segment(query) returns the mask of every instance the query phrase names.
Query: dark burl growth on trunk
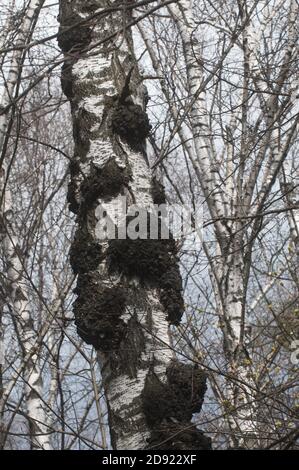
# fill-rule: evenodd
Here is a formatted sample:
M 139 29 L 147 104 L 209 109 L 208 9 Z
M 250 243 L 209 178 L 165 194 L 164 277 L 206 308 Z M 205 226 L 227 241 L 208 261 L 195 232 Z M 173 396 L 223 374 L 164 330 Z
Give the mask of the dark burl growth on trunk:
M 121 239 L 109 240 L 109 244 L 107 252 L 107 259 L 109 268 L 111 272 L 119 272 L 124 274 L 129 277 L 137 276 L 143 284 L 158 289 L 160 300 L 167 314 L 168 321 L 172 324 L 179 324 L 184 311 L 184 304 L 182 294 L 182 281 L 178 265 L 177 251 L 175 242 L 173 238 L 167 239 L 138 239 L 134 240 L 128 239 Z M 130 221 L 128 217 L 127 223 Z
M 201 430 L 197 429 L 195 425 L 191 423 L 183 424 L 185 423 L 162 423 L 156 427 L 148 441 L 147 449 L 160 450 L 180 450 L 184 451 L 189 450 L 211 450 L 211 439 L 205 436 Z
M 118 135 L 130 145 L 133 150 L 142 151 L 145 140 L 149 135 L 151 128 L 147 114 L 140 105 L 134 104 L 133 100 L 129 97 L 124 100 L 117 100 L 111 111 L 111 125 L 112 131 Z
M 65 94 L 68 99 L 71 99 L 73 96 L 72 75 L 72 68 L 74 61 L 72 60 L 65 60 L 61 70 L 61 85 L 63 93 Z
M 151 192 L 154 204 L 160 205 L 166 203 L 166 198 L 165 191 L 164 187 L 162 183 L 158 181 L 156 177 L 153 177 L 151 181 Z
M 146 379 L 146 383 L 143 393 L 143 409 L 147 419 L 148 423 L 152 426 L 166 419 L 174 418 L 178 421 L 187 422 L 192 419 L 192 414 L 200 412 L 206 388 L 206 375 L 199 369 L 189 364 L 185 364 L 173 361 L 167 370 L 167 383 L 162 383 L 154 372 L 150 371 Z
M 126 331 L 126 325 L 120 317 L 124 313 L 127 296 L 126 289 L 120 286 L 110 287 L 103 286 L 100 277 L 97 273 L 88 273 L 79 276 L 77 285 L 75 292 L 78 296 L 74 304 L 75 322 L 79 336 L 88 344 L 92 344 L 97 350 L 110 351 L 117 350 L 122 339 Z
M 78 214 L 79 208 L 79 204 L 77 200 L 76 193 L 76 185 L 72 179 L 68 184 L 67 197 L 67 201 L 69 205 L 69 210 L 75 214 Z
M 178 262 L 173 260 L 167 271 L 163 275 L 162 272 L 159 281 L 159 294 L 160 300 L 162 304 L 168 315 L 169 322 L 175 325 L 179 324 L 181 319 L 184 312 L 184 303 L 182 291 L 182 280 L 178 265 Z
M 70 251 L 70 261 L 74 274 L 81 274 L 96 270 L 103 259 L 102 248 L 100 244 L 94 240 L 88 231 L 82 229 L 78 229 L 74 238 Z
M 167 382 L 163 383 L 151 368 L 146 378 L 145 386 L 142 394 L 143 408 L 148 424 L 152 430 L 151 438 L 148 443 L 150 448 L 167 449 L 199 449 L 210 448 L 210 439 L 206 438 L 201 431 L 196 428 L 191 422 L 192 414 L 200 412 L 202 405 L 206 388 L 206 377 L 205 373 L 192 365 L 173 361 L 167 369 Z
M 81 186 L 81 191 L 85 205 L 90 206 L 99 199 L 97 198 L 108 199 L 114 197 L 121 193 L 122 188 L 127 185 L 130 179 L 130 176 L 126 168 L 120 168 L 117 164 L 114 159 L 111 159 L 101 168 L 94 167 L 88 177 L 84 181 Z

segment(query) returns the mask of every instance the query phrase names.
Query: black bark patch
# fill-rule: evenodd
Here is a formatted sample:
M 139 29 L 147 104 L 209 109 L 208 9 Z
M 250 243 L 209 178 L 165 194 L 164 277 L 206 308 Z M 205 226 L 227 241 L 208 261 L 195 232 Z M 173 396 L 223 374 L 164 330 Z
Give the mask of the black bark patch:
M 137 319 L 133 317 L 128 321 L 127 326 L 126 333 L 122 342 L 119 350 L 120 362 L 123 366 L 123 370 L 127 373 L 129 377 L 136 377 L 140 364 L 142 352 L 146 351 L 145 350 L 145 343 L 144 332 Z
M 76 152 L 79 156 L 81 161 L 84 162 L 85 160 L 90 147 L 90 142 L 89 138 L 90 136 L 89 132 L 89 128 L 86 128 L 86 123 L 84 123 L 84 119 L 80 115 L 73 118 L 73 137 L 76 144 Z M 81 126 L 82 123 L 82 128 Z
M 77 188 L 77 184 L 79 184 L 75 181 L 76 175 L 77 177 L 80 172 L 80 168 L 79 161 L 75 158 L 74 158 L 70 161 L 69 168 L 70 173 L 71 177 L 71 180 L 68 185 L 67 197 L 67 201 L 69 204 L 69 210 L 73 212 L 74 214 L 78 214 L 79 210 L 79 205 Z
M 87 206 L 91 206 L 98 198 L 109 199 L 119 194 L 124 186 L 128 184 L 130 177 L 127 170 L 119 167 L 114 159 L 110 159 L 101 169 L 94 167 L 92 170 L 90 176 L 87 177 L 81 185 L 81 190 L 84 202 Z
M 137 320 L 133 315 L 127 323 L 122 339 L 117 350 L 114 351 L 114 354 L 110 354 L 109 357 L 111 376 L 117 377 L 120 374 L 126 374 L 132 378 L 136 377 L 138 371 L 142 365 L 142 354 L 145 350 L 145 342 L 144 331 Z
M 131 98 L 127 98 L 124 102 L 119 102 L 113 107 L 111 115 L 111 123 L 112 131 L 117 134 L 131 146 L 131 148 L 138 151 L 143 150 L 144 142 L 150 133 L 151 127 L 147 114 L 140 105 L 134 104 Z
M 70 161 L 69 168 L 69 169 L 71 177 L 77 176 L 80 172 L 80 166 L 79 161 L 75 158 L 74 158 Z
M 79 336 L 88 344 L 92 344 L 96 348 L 107 352 L 117 350 L 126 330 L 126 325 L 120 317 L 124 312 L 126 303 L 127 294 L 125 289 L 121 286 L 109 287 L 103 287 L 99 276 L 94 273 L 79 276 L 76 292 L 79 296 L 74 303 L 75 322 Z
M 87 230 L 78 229 L 71 246 L 70 253 L 70 262 L 74 273 L 77 274 L 85 273 L 96 270 L 103 259 L 102 249 L 100 244 L 94 241 L 92 237 Z
M 63 24 L 61 24 L 57 38 L 58 44 L 62 51 L 66 53 L 70 51 L 74 52 L 78 52 L 85 48 L 87 48 L 91 41 L 92 37 L 92 30 L 90 26 L 82 21 L 82 18 L 71 11 L 71 7 L 70 6 L 68 14 L 64 14 L 64 20 Z
M 97 121 L 96 117 L 91 113 L 90 113 L 83 108 L 80 108 L 77 113 L 77 114 L 74 118 L 74 139 L 76 143 L 82 146 L 90 146 L 91 128 Z
M 151 181 L 151 192 L 154 204 L 160 205 L 166 203 L 166 199 L 165 190 L 163 184 L 156 179 L 156 177 L 153 177 Z
M 68 183 L 67 197 L 67 201 L 69 204 L 69 210 L 75 214 L 78 214 L 79 210 L 79 204 L 77 200 L 76 193 L 76 184 L 72 181 Z
M 182 281 L 178 265 L 175 242 L 173 238 L 167 239 L 139 239 L 133 240 L 129 239 L 121 239 L 109 240 L 107 255 L 107 260 L 110 271 L 122 273 L 129 277 L 138 276 L 141 282 L 158 289 L 160 300 L 167 314 L 168 321 L 173 324 L 179 324 L 184 311 L 184 304 L 182 294 Z
M 187 422 L 191 421 L 193 412 L 200 412 L 206 388 L 206 375 L 201 371 L 191 365 L 181 363 L 173 361 L 168 368 L 166 373 L 167 379 L 166 383 L 161 382 L 158 376 L 152 371 L 149 372 L 146 378 L 145 386 L 142 394 L 143 404 L 143 410 L 150 427 L 154 427 L 159 423 L 165 420 L 176 420 L 182 422 Z
M 146 295 L 143 290 L 136 286 L 121 285 L 125 286 L 127 297 L 126 301 L 127 311 L 127 316 L 126 327 L 121 341 L 117 350 L 115 350 L 106 357 L 107 361 L 105 372 L 109 378 L 119 377 L 120 374 L 125 374 L 132 378 L 136 378 L 138 371 L 148 367 L 148 362 L 146 358 L 143 354 L 146 349 L 145 330 L 138 318 L 138 312 L 143 311 L 143 321 L 147 322 L 151 316 L 151 309 L 148 304 Z
M 151 436 L 148 441 L 147 449 L 160 450 L 180 450 L 184 451 L 189 450 L 211 450 L 211 439 L 205 436 L 201 430 L 197 429 L 195 425 L 188 423 L 164 423 L 159 425 L 156 429 L 152 431 Z

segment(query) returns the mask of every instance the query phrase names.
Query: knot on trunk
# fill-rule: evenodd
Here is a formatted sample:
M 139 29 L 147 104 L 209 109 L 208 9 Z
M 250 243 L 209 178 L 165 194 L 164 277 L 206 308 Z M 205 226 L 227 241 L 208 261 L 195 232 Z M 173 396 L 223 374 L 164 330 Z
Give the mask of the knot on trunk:
M 165 191 L 164 187 L 162 183 L 158 181 L 156 177 L 153 177 L 151 181 L 151 193 L 153 200 L 154 204 L 160 205 L 166 203 L 166 198 Z
M 127 169 L 118 166 L 114 159 L 110 159 L 102 168 L 93 167 L 89 176 L 85 179 L 81 185 L 82 198 L 84 202 L 85 206 L 91 206 L 98 198 L 107 199 L 114 197 L 121 193 L 122 188 L 127 185 L 130 180 L 130 175 Z
M 82 51 L 82 49 L 87 48 L 91 42 L 92 36 L 92 29 L 88 23 L 84 22 L 80 16 L 71 11 L 71 6 L 69 6 L 70 11 L 68 15 L 63 15 L 64 18 L 66 18 L 61 26 L 60 26 L 57 38 L 58 44 L 61 49 L 65 54 L 69 52 L 74 53 Z
M 151 436 L 148 442 L 148 448 L 167 449 L 209 449 L 211 446 L 210 439 L 204 436 L 202 432 L 195 427 L 191 422 L 193 412 L 198 413 L 201 409 L 206 389 L 206 377 L 205 373 L 192 365 L 179 363 L 178 361 L 172 361 L 166 372 L 167 382 L 163 383 L 151 368 L 146 378 L 144 389 L 142 393 L 143 411 L 149 426 L 152 430 Z

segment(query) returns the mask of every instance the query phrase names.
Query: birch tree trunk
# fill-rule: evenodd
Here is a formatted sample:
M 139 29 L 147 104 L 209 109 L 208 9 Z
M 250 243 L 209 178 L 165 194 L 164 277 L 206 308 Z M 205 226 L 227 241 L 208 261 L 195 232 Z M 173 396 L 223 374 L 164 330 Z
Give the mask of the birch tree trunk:
M 9 61 L 9 69 L 3 85 L 0 106 L 0 152 L 2 160 L 2 165 L 0 178 L 1 206 L 1 230 L 3 249 L 7 265 L 7 291 L 4 298 L 10 303 L 15 326 L 19 331 L 20 346 L 24 357 L 34 347 L 36 334 L 31 312 L 26 283 L 24 279 L 24 267 L 21 262 L 19 243 L 13 227 L 13 208 L 10 191 L 7 185 L 8 175 L 7 175 L 5 154 L 9 136 L 8 129 L 8 124 L 11 117 L 11 107 L 14 97 L 15 90 L 22 73 L 22 65 L 25 57 L 23 48 L 31 38 L 33 29 L 44 0 L 31 0 L 24 12 L 15 43 L 15 48 Z M 30 355 L 25 363 L 24 374 L 24 387 L 30 433 L 30 440 L 32 449 L 51 449 L 49 435 L 45 426 L 46 420 L 45 406 L 42 399 L 43 389 L 42 373 L 39 367 L 38 348 L 36 348 L 36 353 Z M 14 25 L 12 16 L 7 21 L 7 34 Z M 9 6 L 12 15 L 15 2 L 11 2 Z
M 108 408 L 112 444 L 114 449 L 141 449 L 148 448 L 193 449 L 210 448 L 210 442 L 191 422 L 192 414 L 200 411 L 205 389 L 205 378 L 203 373 L 193 366 L 176 362 L 171 344 L 169 324 L 178 324 L 183 313 L 182 284 L 177 261 L 176 247 L 173 240 L 102 239 L 96 229 L 108 215 L 113 219 L 113 212 L 119 203 L 119 196 L 123 196 L 128 208 L 135 204 L 150 211 L 156 196 L 146 157 L 146 141 L 150 128 L 145 109 L 146 95 L 138 69 L 130 30 L 127 26 L 130 20 L 132 4 L 128 0 L 120 10 L 118 2 L 73 0 L 60 0 L 60 26 L 59 44 L 65 55 L 61 85 L 71 104 L 75 145 L 75 153 L 70 167 L 71 175 L 68 196 L 71 210 L 77 214 L 77 232 L 71 248 L 71 265 L 78 277 L 74 310 L 78 334 L 89 344 L 93 345 L 98 352 Z
M 17 238 L 14 233 L 12 222 L 13 212 L 11 199 L 9 190 L 6 187 L 5 196 L 2 202 L 2 221 L 4 228 L 2 241 L 7 265 L 6 276 L 7 274 L 6 299 L 10 304 L 17 336 L 18 336 L 24 361 L 24 387 L 31 447 L 33 449 L 47 450 L 51 449 L 50 440 L 50 435 L 47 431 L 45 405 L 43 399 L 43 383 L 42 372 L 39 366 L 39 348 L 36 342 L 36 332 L 30 306 L 30 302 L 27 290 L 27 283 L 24 274 L 24 269 L 20 257 L 20 246 Z M 0 188 L 3 192 L 3 186 L 2 181 L 6 178 L 1 178 Z M 29 355 L 27 354 L 35 348 L 33 353 Z M 5 176 L 4 171 L 1 176 Z
M 227 391 L 224 406 L 230 428 L 231 446 L 235 448 L 241 447 L 250 448 L 259 447 L 257 416 L 257 393 L 251 366 L 251 359 L 247 348 L 250 338 L 248 324 L 246 318 L 246 298 L 253 243 L 261 223 L 257 218 L 250 232 L 244 220 L 249 213 L 253 215 L 262 211 L 266 200 L 274 183 L 276 174 L 281 170 L 290 141 L 296 129 L 296 122 L 288 132 L 288 136 L 280 147 L 277 122 L 280 111 L 277 97 L 291 69 L 291 56 L 294 61 L 295 54 L 296 31 L 295 22 L 299 12 L 295 2 L 290 2 L 288 38 L 287 47 L 274 95 L 268 94 L 268 85 L 259 75 L 260 65 L 257 61 L 255 51 L 258 38 L 251 23 L 250 15 L 255 3 L 239 2 L 241 40 L 244 52 L 244 69 L 241 141 L 238 159 L 238 167 L 234 165 L 230 144 L 230 135 L 226 136 L 225 164 L 220 164 L 221 158 L 216 153 L 205 90 L 204 60 L 202 54 L 199 25 L 194 17 L 193 2 L 189 0 L 180 0 L 167 7 L 176 25 L 182 44 L 186 66 L 188 99 L 187 106 L 193 143 L 193 150 L 186 145 L 187 137 L 181 139 L 192 163 L 200 184 L 213 224 L 217 247 L 215 260 L 209 255 L 212 282 L 223 336 L 224 351 L 227 363 Z M 247 167 L 246 156 L 249 152 L 248 121 L 247 100 L 252 79 L 260 100 L 261 114 L 260 119 L 264 119 L 268 130 L 265 134 L 261 148 L 249 173 Z M 254 200 L 254 190 L 256 182 L 260 176 L 262 183 Z M 235 37 L 223 52 L 222 62 L 237 38 Z M 147 44 L 146 34 L 142 33 L 143 38 Z M 294 229 L 292 239 L 296 238 Z M 172 113 L 173 105 L 169 104 Z
M 215 171 L 217 167 L 217 158 L 211 138 L 212 133 L 209 128 L 205 93 L 202 89 L 203 77 L 203 71 L 200 58 L 201 54 L 200 44 L 195 36 L 196 26 L 193 15 L 192 4 L 189 0 L 182 0 L 177 3 L 168 7 L 177 25 L 182 41 L 187 69 L 188 89 L 191 98 L 190 109 L 190 118 L 194 140 L 195 158 L 192 162 L 199 176 L 199 180 L 208 205 L 211 216 L 215 221 L 214 225 L 218 246 L 219 256 L 216 263 L 212 268 L 212 273 L 216 296 L 222 328 L 224 344 L 224 350 L 228 365 L 227 408 L 232 437 L 231 442 L 232 447 L 246 446 L 250 448 L 249 438 L 255 431 L 253 400 L 248 366 L 250 362 L 244 344 L 244 322 L 245 274 L 243 240 L 244 234 L 241 222 L 231 223 L 218 221 L 228 215 L 235 217 L 241 216 L 239 200 L 235 195 L 235 189 L 231 177 L 232 172 L 227 169 L 226 191 L 218 191 L 214 189 L 220 187 L 219 172 Z M 226 164 L 230 165 L 230 159 Z

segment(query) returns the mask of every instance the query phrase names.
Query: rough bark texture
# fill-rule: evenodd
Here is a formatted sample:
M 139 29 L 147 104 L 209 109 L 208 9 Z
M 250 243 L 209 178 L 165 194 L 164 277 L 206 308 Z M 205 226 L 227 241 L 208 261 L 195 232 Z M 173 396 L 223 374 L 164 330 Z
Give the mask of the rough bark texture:
M 9 190 L 6 187 L 5 196 L 2 202 L 0 216 L 0 239 L 3 245 L 5 255 L 6 267 L 6 284 L 3 288 L 5 295 L 5 301 L 9 304 L 15 320 L 15 327 L 18 332 L 23 355 L 24 367 L 23 375 L 24 381 L 24 391 L 26 403 L 31 449 L 42 450 L 51 450 L 50 436 L 47 424 L 47 416 L 45 404 L 42 399 L 43 391 L 43 382 L 42 371 L 39 363 L 38 350 L 35 346 L 36 332 L 31 310 L 29 297 L 27 291 L 27 283 L 24 274 L 24 268 L 20 259 L 20 247 L 12 225 L 13 212 L 11 199 Z M 5 174 L 2 169 L 0 176 L 0 192 L 4 191 L 4 186 Z M 6 391 L 4 391 L 3 400 Z
M 108 6 L 116 6 L 118 1 L 61 0 L 59 44 L 65 55 L 65 61 L 62 71 L 62 87 L 71 104 L 75 145 L 68 196 L 71 210 L 77 214 L 77 232 L 71 250 L 71 261 L 74 272 L 78 275 L 74 311 L 78 334 L 98 351 L 108 406 L 112 445 L 117 449 L 169 448 L 174 449 L 201 449 L 210 447 L 210 442 L 191 422 L 192 414 L 200 411 L 205 389 L 205 378 L 202 372 L 190 366 L 175 362 L 169 335 L 169 323 L 178 324 L 183 313 L 182 284 L 177 262 L 174 240 L 104 240 L 97 238 L 96 227 L 101 207 L 108 215 L 116 205 L 118 196 L 125 196 L 127 205 L 137 204 L 142 207 L 150 208 L 153 202 L 164 199 L 163 190 L 150 176 L 146 155 L 146 139 L 151 129 L 145 109 L 146 95 L 134 56 L 131 34 L 122 27 L 131 15 L 122 8 L 104 16 L 99 13 Z M 117 33 L 111 40 L 105 40 L 110 34 Z

